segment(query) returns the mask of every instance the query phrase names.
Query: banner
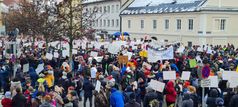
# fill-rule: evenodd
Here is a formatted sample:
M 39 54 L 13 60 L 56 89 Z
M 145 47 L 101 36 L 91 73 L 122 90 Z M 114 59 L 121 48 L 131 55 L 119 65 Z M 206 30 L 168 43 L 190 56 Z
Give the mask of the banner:
M 173 59 L 174 57 L 173 47 L 172 46 L 168 48 L 168 49 L 160 51 L 157 51 L 150 48 L 148 50 L 148 61 L 153 63 L 158 61 L 159 60 L 164 60 Z

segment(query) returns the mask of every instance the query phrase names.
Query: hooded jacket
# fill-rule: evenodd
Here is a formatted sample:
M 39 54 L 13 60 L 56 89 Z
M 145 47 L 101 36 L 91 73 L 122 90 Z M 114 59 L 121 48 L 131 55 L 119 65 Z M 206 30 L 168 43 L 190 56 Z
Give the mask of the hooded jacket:
M 189 94 L 188 93 L 184 93 L 184 98 L 182 103 L 182 107 L 193 107 L 193 100 L 191 99 Z
M 110 106 L 113 107 L 124 107 L 124 103 L 123 94 L 121 92 L 114 88 L 113 87 L 111 91 L 110 102 Z
M 217 97 L 218 99 L 218 91 L 216 89 L 212 89 L 209 94 L 210 95 L 207 99 L 206 103 L 208 106 L 209 107 L 217 107 L 216 102 Z
M 176 99 L 176 96 L 177 94 L 174 87 L 174 83 L 171 81 L 170 80 L 167 84 L 166 89 L 167 93 L 166 96 L 166 102 L 173 103 L 175 103 Z
M 157 93 L 152 91 L 150 91 L 145 95 L 144 100 L 144 107 L 150 107 L 150 104 L 149 106 L 150 101 L 151 101 L 158 98 Z
M 5 99 L 2 99 L 1 103 L 3 107 L 12 107 L 12 100 L 8 98 L 3 98 Z

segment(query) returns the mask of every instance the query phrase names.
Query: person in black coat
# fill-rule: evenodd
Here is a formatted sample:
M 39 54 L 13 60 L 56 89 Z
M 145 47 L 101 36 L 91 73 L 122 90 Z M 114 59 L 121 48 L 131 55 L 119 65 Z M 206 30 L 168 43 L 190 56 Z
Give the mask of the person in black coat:
M 88 98 L 90 102 L 90 107 L 92 107 L 92 101 L 93 91 L 95 88 L 91 82 L 89 80 L 87 76 L 84 81 L 83 87 L 84 93 L 84 107 L 86 107 L 86 103 Z
M 15 107 L 26 107 L 27 101 L 27 100 L 23 94 L 22 93 L 20 88 L 16 88 L 16 90 L 17 94 L 13 97 L 12 101 L 12 105 Z
M 229 107 L 238 107 L 238 90 L 237 90 L 237 93 L 231 97 L 232 97 L 229 104 Z M 237 88 L 238 89 L 238 88 Z
M 145 107 L 150 107 L 149 103 L 153 100 L 157 99 L 158 97 L 156 92 L 154 92 L 154 90 L 149 86 L 146 88 L 147 92 L 145 95 L 144 100 L 144 104 L 143 102 L 144 106 Z
M 208 107 L 217 107 L 216 103 L 216 99 L 220 97 L 217 96 L 219 96 L 218 91 L 216 89 L 212 89 L 209 94 L 211 95 L 207 98 L 206 105 L 207 103 Z

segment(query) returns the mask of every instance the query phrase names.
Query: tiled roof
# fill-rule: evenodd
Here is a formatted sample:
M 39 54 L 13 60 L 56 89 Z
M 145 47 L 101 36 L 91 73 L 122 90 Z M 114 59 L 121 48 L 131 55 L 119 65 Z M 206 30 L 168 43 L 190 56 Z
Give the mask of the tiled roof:
M 172 13 L 187 12 L 191 12 L 200 11 L 201 7 L 206 1 L 207 0 L 190 0 L 190 2 L 175 2 L 165 3 L 161 2 L 156 5 L 151 3 L 146 5 L 147 6 L 137 6 L 134 4 L 133 3 L 121 12 L 121 15 L 125 15 L 142 14 L 150 14 L 167 13 Z M 156 0 L 157 2 L 160 0 Z M 136 1 L 137 0 L 133 1 L 136 2 Z

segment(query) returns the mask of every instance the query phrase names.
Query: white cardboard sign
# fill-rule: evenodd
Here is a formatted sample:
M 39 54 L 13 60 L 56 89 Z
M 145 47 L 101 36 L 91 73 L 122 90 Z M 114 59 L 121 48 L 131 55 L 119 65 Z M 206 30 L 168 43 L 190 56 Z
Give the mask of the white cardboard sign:
M 163 80 L 175 80 L 176 78 L 176 72 L 174 71 L 163 71 Z
M 39 64 L 36 69 L 37 70 L 35 70 L 38 75 L 43 69 L 44 71 L 44 64 Z
M 164 91 L 165 83 L 160 82 L 155 80 L 151 80 L 151 83 L 150 81 L 149 86 L 153 87 L 151 88 L 159 92 L 163 92 Z
M 181 80 L 189 80 L 191 73 L 190 71 L 183 71 L 182 73 Z

